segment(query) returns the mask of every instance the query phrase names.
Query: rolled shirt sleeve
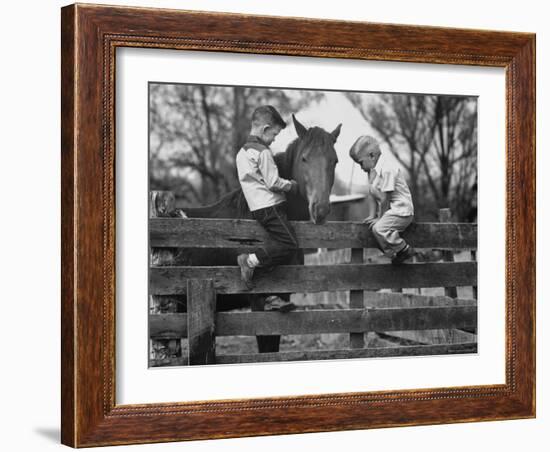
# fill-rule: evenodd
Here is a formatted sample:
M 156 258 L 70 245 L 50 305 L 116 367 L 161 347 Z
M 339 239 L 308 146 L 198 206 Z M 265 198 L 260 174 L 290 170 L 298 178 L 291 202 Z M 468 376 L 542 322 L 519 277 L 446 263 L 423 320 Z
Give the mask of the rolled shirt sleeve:
M 260 153 L 258 163 L 258 168 L 268 189 L 274 192 L 288 192 L 291 188 L 292 185 L 290 181 L 279 176 L 279 172 L 271 152 L 267 149 Z
M 391 170 L 383 170 L 380 176 L 380 181 L 379 190 L 382 192 L 392 192 L 395 190 L 397 171 Z
M 399 216 L 407 216 L 414 215 L 414 208 L 410 191 L 402 172 L 396 165 L 390 162 L 382 155 L 374 169 L 376 175 L 372 183 L 372 192 L 377 192 L 378 195 L 386 194 L 389 198 L 390 202 L 390 208 L 391 212 Z M 375 196 L 380 202 L 382 199 Z

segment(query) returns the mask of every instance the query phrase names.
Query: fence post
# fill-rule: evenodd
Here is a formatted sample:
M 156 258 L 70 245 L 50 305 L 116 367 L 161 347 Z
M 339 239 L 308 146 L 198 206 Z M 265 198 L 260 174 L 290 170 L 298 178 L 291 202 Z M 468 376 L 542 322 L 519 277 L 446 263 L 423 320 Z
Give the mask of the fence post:
M 357 308 L 364 309 L 364 291 L 360 290 L 350 290 L 350 302 L 349 304 L 351 309 Z M 364 348 L 365 344 L 365 337 L 364 333 L 350 333 L 350 348 Z M 359 264 L 364 262 L 364 248 L 351 248 L 351 264 Z
M 175 209 L 175 198 L 173 193 L 168 191 L 149 191 L 149 217 L 152 218 L 166 217 Z M 170 313 L 174 313 L 178 312 L 178 297 L 174 296 L 150 295 L 150 307 L 155 312 Z M 160 266 L 169 265 L 173 265 L 177 250 L 173 248 L 150 248 L 150 265 Z M 152 340 L 151 344 L 154 349 L 160 346 L 160 349 L 166 350 L 166 358 L 171 359 L 176 358 L 182 355 L 182 339 L 163 339 L 159 340 Z
M 175 208 L 175 197 L 173 193 L 168 191 L 151 191 L 149 194 L 149 218 L 155 218 L 170 217 Z M 150 254 L 151 260 L 151 264 L 160 266 L 165 265 L 173 265 L 177 252 L 177 248 L 152 248 Z
M 451 210 L 448 208 L 443 208 L 439 210 L 439 217 L 440 223 L 451 223 Z M 442 330 L 448 342 L 452 343 L 456 342 L 457 333 L 453 328 L 448 330 Z M 452 250 L 443 250 L 442 253 L 443 257 L 443 261 L 448 262 L 454 262 L 454 256 Z M 445 295 L 456 299 L 458 296 L 456 287 L 444 287 Z
M 451 212 L 449 208 L 443 208 L 439 210 L 439 219 L 440 223 L 451 223 Z M 443 250 L 442 255 L 443 253 L 443 260 L 446 262 L 454 262 L 454 256 L 452 250 Z M 453 298 L 457 298 L 457 287 L 444 287 L 445 295 Z
M 476 262 L 477 260 L 477 252 L 476 250 L 472 250 L 470 251 L 471 259 L 472 261 Z M 478 287 L 476 286 L 472 286 L 473 296 L 473 298 L 477 300 L 478 296 Z
M 216 293 L 214 287 L 213 280 L 209 279 L 207 280 L 188 280 L 187 285 L 188 341 L 189 365 L 215 364 L 215 321 Z

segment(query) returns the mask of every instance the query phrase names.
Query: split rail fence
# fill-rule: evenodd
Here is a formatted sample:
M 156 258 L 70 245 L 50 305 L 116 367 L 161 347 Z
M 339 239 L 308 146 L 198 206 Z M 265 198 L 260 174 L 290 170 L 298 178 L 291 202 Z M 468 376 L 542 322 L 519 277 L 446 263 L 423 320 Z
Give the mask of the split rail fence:
M 441 250 L 441 261 L 407 263 L 399 266 L 366 262 L 364 249 L 375 248 L 374 239 L 364 224 L 350 222 L 330 222 L 324 225 L 314 225 L 308 222 L 293 222 L 301 248 L 351 249 L 351 262 L 333 265 L 281 266 L 255 279 L 255 287 L 249 291 L 241 280 L 238 266 L 170 266 L 170 255 L 181 248 L 227 248 L 249 250 L 262 245 L 266 239 L 264 231 L 252 220 L 219 219 L 149 218 L 150 249 L 169 258 L 152 261 L 149 271 L 149 289 L 152 303 L 175 296 L 186 296 L 186 312 L 149 313 L 149 335 L 152 346 L 162 344 L 167 350 L 165 359 L 150 360 L 152 366 L 352 358 L 469 353 L 477 352 L 477 263 L 474 258 L 477 245 L 477 225 L 464 223 L 414 223 L 402 236 L 417 249 Z M 216 294 L 222 294 L 326 292 L 349 291 L 349 308 L 298 310 L 289 313 L 267 312 L 216 312 Z M 216 353 L 216 336 L 296 335 L 320 333 L 349 333 L 349 348 L 336 350 L 300 350 L 281 352 L 225 355 Z M 429 288 L 445 288 L 445 296 L 427 296 L 415 294 L 378 292 L 382 289 Z M 453 251 L 470 250 L 472 261 L 453 262 Z M 376 334 L 390 346 L 367 347 L 368 334 Z M 471 299 L 458 299 L 456 287 L 475 287 Z M 186 350 L 185 356 L 177 356 L 177 350 Z M 448 221 L 448 216 L 444 210 L 441 220 Z

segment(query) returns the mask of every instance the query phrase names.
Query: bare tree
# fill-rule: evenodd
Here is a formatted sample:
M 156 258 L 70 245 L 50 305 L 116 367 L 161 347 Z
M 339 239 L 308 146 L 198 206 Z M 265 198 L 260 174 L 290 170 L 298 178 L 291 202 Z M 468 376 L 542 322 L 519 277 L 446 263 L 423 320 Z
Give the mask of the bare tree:
M 153 85 L 151 89 L 150 104 L 150 132 L 151 184 L 166 186 L 153 188 L 172 189 L 178 194 L 194 201 L 204 200 L 212 192 L 217 197 L 222 190 L 230 185 L 227 175 L 221 171 L 223 156 L 223 141 L 217 131 L 223 128 L 223 113 L 216 105 L 215 97 L 223 93 L 212 92 L 204 87 L 195 87 L 184 85 Z M 193 183 L 193 174 L 196 183 Z
M 475 99 L 467 97 L 426 95 L 388 94 L 375 96 L 349 92 L 348 97 L 372 127 L 407 172 L 411 192 L 416 204 L 421 206 L 423 211 L 434 210 L 443 207 L 452 207 L 458 218 L 464 218 L 476 194 L 473 188 L 477 178 L 477 103 Z M 429 208 L 430 203 L 436 204 Z
M 214 201 L 227 191 L 238 186 L 235 165 L 235 155 L 246 139 L 250 125 L 249 121 L 253 109 L 262 104 L 270 103 L 277 107 L 282 115 L 287 115 L 321 96 L 321 93 L 302 92 L 298 91 L 291 97 L 283 90 L 249 87 L 233 87 L 198 85 L 166 84 L 151 84 L 150 89 L 150 179 L 151 189 L 174 191 L 178 198 L 184 198 L 189 204 L 202 204 Z

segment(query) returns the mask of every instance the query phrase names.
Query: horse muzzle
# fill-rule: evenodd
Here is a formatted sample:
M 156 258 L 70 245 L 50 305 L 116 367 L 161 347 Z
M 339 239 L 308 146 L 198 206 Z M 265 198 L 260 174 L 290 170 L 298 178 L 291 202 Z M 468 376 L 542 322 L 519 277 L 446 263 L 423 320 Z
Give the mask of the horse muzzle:
M 316 203 L 314 202 L 309 205 L 310 220 L 316 225 L 325 223 L 327 217 L 330 212 L 330 203 Z

